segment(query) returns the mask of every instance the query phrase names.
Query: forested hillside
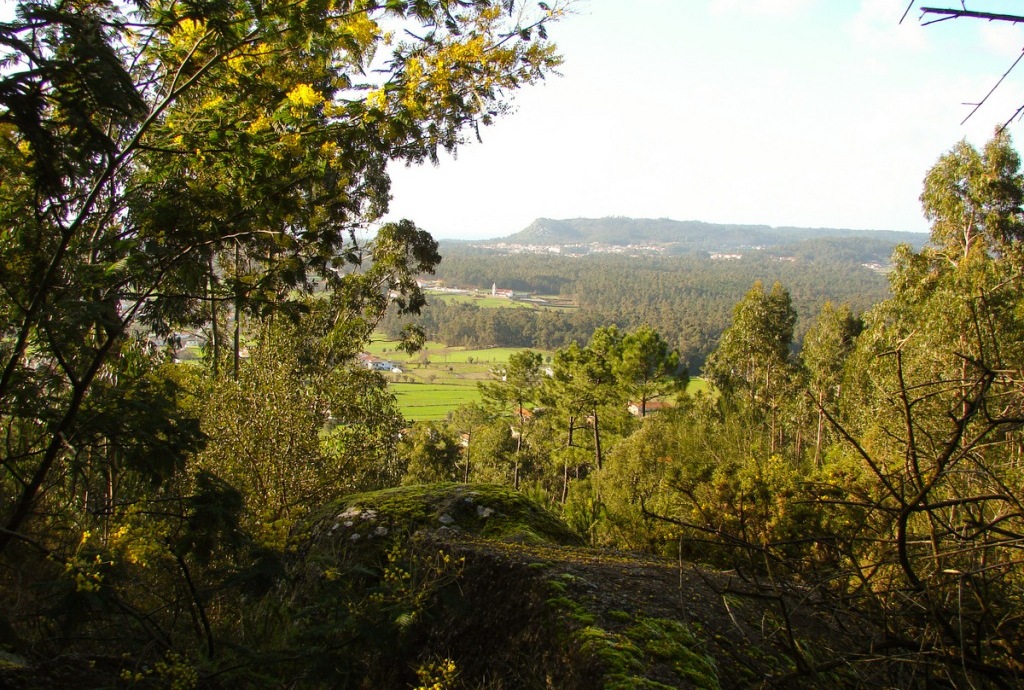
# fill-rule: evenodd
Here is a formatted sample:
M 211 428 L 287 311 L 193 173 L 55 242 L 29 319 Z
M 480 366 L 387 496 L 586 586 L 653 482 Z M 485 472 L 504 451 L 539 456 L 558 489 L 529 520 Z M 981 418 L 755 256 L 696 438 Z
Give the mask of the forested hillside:
M 677 349 L 696 374 L 728 324 L 733 306 L 757 279 L 769 285 L 779 280 L 788 288 L 799 316 L 795 334 L 799 343 L 814 316 L 826 301 L 849 304 L 858 314 L 889 295 L 886 275 L 830 252 L 823 259 L 813 254 L 811 246 L 799 259 L 782 261 L 768 256 L 716 261 L 706 257 L 626 257 L 602 254 L 579 257 L 516 254 L 508 255 L 469 253 L 447 245 L 447 252 L 434 273 L 449 286 L 489 289 L 493 284 L 518 291 L 569 298 L 579 306 L 577 310 L 490 309 L 432 299 L 414 320 L 430 338 L 453 345 L 533 347 L 552 350 L 574 340 L 583 345 L 597 326 L 613 324 L 628 330 L 646 324 L 658 331 Z M 397 337 L 407 320 L 391 313 L 381 325 L 390 336 Z

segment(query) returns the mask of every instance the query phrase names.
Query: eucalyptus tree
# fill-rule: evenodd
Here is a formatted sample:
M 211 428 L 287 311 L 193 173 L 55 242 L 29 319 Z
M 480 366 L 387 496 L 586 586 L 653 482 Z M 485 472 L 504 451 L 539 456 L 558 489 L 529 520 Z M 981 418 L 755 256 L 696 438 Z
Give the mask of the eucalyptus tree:
M 723 333 L 717 347 L 706 363 L 705 374 L 727 399 L 739 403 L 742 409 L 755 417 L 767 417 L 771 439 L 771 452 L 775 451 L 781 431 L 778 424 L 778 414 L 788 392 L 794 369 L 790 354 L 796 317 L 789 293 L 777 281 L 768 293 L 758 280 L 734 308 L 732 324 Z
M 922 203 L 933 224 L 932 243 L 920 252 L 898 249 L 891 278 L 893 297 L 866 314 L 865 325 L 848 364 L 840 413 L 827 412 L 844 441 L 845 455 L 860 462 L 860 479 L 835 481 L 828 504 L 836 516 L 845 564 L 852 592 L 916 657 L 931 675 L 959 683 L 979 679 L 1009 687 L 1022 681 L 1019 663 L 1009 651 L 1022 633 L 1019 605 L 1024 589 L 1019 566 L 1024 531 L 1020 429 L 1024 421 L 1021 375 L 1024 368 L 1021 263 L 1022 182 L 1019 159 L 1006 133 L 999 133 L 980 154 L 962 142 L 941 157 L 926 178 Z
M 935 164 L 926 176 L 921 201 L 925 216 L 932 223 L 931 238 L 933 248 L 949 262 L 956 264 L 967 258 L 975 248 L 996 253 L 1004 253 L 1015 248 L 1024 237 L 1024 223 L 1019 215 L 1024 196 L 1019 155 L 1013 147 L 1008 134 L 1001 131 L 979 151 L 965 140 L 958 143 Z
M 826 301 L 815 321 L 805 336 L 800 354 L 800 360 L 806 372 L 809 391 L 818 410 L 815 438 L 814 464 L 820 467 L 822 450 L 827 429 L 825 414 L 826 406 L 833 406 L 841 395 L 842 377 L 846 362 L 854 347 L 856 337 L 864 325 L 852 313 L 847 305 L 834 306 L 831 301 Z

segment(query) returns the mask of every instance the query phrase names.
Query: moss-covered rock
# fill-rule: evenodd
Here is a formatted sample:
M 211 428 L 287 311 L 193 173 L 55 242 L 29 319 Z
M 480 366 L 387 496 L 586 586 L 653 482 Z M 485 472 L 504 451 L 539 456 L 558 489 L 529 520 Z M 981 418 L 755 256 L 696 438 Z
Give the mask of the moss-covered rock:
M 405 487 L 347 496 L 320 508 L 305 530 L 289 598 L 295 647 L 353 650 L 360 640 L 374 640 L 355 656 L 325 657 L 331 668 L 345 668 L 373 687 L 400 687 L 415 683 L 415 673 L 443 661 L 458 671 L 450 688 L 559 688 L 563 690 L 698 688 L 717 690 L 767 684 L 798 688 L 860 687 L 876 670 L 830 663 L 829 658 L 864 642 L 842 615 L 814 604 L 805 596 L 676 562 L 581 547 L 581 539 L 556 518 L 512 489 L 489 485 L 448 483 Z M 305 658 L 301 684 L 326 676 Z M 780 614 L 786 616 L 786 626 L 771 625 Z M 810 639 L 817 656 L 804 651 Z
M 323 540 L 353 544 L 386 540 L 390 538 L 408 536 L 422 530 L 445 530 L 492 540 L 533 544 L 582 545 L 582 539 L 557 518 L 522 495 L 506 487 L 484 484 L 441 483 L 426 485 L 406 486 L 347 496 L 331 503 L 316 513 L 310 535 L 314 541 Z

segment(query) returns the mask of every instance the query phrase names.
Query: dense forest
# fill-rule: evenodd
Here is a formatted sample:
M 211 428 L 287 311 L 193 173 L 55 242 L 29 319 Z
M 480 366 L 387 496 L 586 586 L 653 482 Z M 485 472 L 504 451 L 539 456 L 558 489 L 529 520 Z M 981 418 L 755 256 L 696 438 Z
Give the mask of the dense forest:
M 785 284 L 799 315 L 795 336 L 798 343 L 825 301 L 848 304 L 858 314 L 890 295 L 886 277 L 835 251 L 813 253 L 810 247 L 798 259 L 782 261 L 773 256 L 756 256 L 734 260 L 715 260 L 705 257 L 629 257 L 599 254 L 582 257 L 482 254 L 445 246 L 446 253 L 434 274 L 451 286 L 488 289 L 494 284 L 516 291 L 569 298 L 580 307 L 575 310 L 487 309 L 468 304 L 430 300 L 418 316 L 410 319 L 391 312 L 380 325 L 389 336 L 397 337 L 409 322 L 420 326 L 429 338 L 453 345 L 531 347 L 553 350 L 573 341 L 583 345 L 597 326 L 614 324 L 628 330 L 645 324 L 655 329 L 680 353 L 693 372 L 698 372 L 730 319 L 732 307 L 757 279 L 768 285 L 778 282 Z
M 386 318 L 430 314 L 417 278 L 439 268 L 438 243 L 408 220 L 383 224 L 369 242 L 359 233 L 388 208 L 388 163 L 435 160 L 507 109 L 507 94 L 550 73 L 560 62 L 546 31 L 565 9 L 555 2 L 522 7 L 511 0 L 266 3 L 67 2 L 18 2 L 13 20 L 0 24 L 4 69 L 0 86 L 0 583 L 0 687 L 186 688 L 265 687 L 467 689 L 473 688 L 798 687 L 1013 688 L 1024 683 L 1023 491 L 1024 177 L 1009 135 L 1001 131 L 980 151 L 963 141 L 942 155 L 925 178 L 921 201 L 933 229 L 927 247 L 898 247 L 885 286 L 874 272 L 829 275 L 828 264 L 661 260 L 517 260 L 451 254 L 449 279 L 485 285 L 498 281 L 573 296 L 581 307 L 532 340 L 558 344 L 550 360 L 523 348 L 481 388 L 483 403 L 463 407 L 441 422 L 407 424 L 382 376 L 357 365 L 355 356 Z M 175 342 L 186 329 L 205 332 L 203 358 L 192 365 L 175 362 Z M 687 395 L 688 359 L 701 360 L 710 389 Z M 406 322 L 403 347 L 415 349 L 425 332 Z

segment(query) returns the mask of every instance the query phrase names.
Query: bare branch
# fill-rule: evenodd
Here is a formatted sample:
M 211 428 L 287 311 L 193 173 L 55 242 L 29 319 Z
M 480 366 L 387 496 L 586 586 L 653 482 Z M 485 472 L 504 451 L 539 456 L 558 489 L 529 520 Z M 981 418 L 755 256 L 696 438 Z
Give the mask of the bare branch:
M 968 18 L 977 19 L 982 19 L 990 21 L 999 21 L 1013 23 L 1024 23 L 1024 15 L 1015 15 L 973 11 L 965 9 L 955 9 L 943 8 L 921 7 L 922 17 L 929 14 L 941 16 L 943 18 L 922 23 L 925 26 L 950 19 Z
M 915 0 L 911 0 L 906 9 L 900 20 L 900 25 L 905 20 L 910 11 L 913 7 Z
M 978 103 L 974 104 L 974 107 L 968 115 L 962 120 L 961 125 L 967 122 L 991 96 L 999 87 L 1005 79 L 1021 61 L 1024 57 L 1024 52 L 1022 52 L 1008 69 L 1004 73 L 986 95 Z

